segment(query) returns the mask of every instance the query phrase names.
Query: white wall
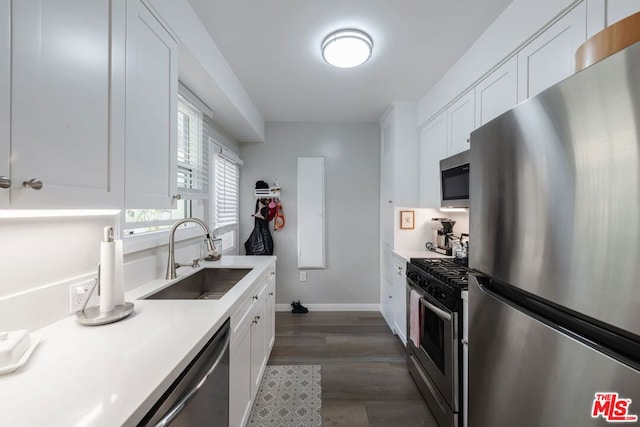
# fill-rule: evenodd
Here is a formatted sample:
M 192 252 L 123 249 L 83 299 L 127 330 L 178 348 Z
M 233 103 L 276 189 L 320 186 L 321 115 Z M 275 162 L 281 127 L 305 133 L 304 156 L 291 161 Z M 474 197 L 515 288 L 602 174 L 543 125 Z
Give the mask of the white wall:
M 281 198 L 287 222 L 285 228 L 273 233 L 277 263 L 277 303 L 286 304 L 298 299 L 304 304 L 377 304 L 379 300 L 379 256 L 378 251 L 379 229 L 379 127 L 377 123 L 266 123 L 266 144 L 247 144 L 240 149 L 244 164 L 241 174 L 240 243 L 242 247 L 253 228 L 252 214 L 256 203 L 252 193 L 256 180 L 264 180 L 271 183 L 278 178 L 282 189 Z M 297 260 L 297 156 L 320 156 L 325 158 L 325 205 L 326 269 L 308 271 L 308 282 L 300 282 Z

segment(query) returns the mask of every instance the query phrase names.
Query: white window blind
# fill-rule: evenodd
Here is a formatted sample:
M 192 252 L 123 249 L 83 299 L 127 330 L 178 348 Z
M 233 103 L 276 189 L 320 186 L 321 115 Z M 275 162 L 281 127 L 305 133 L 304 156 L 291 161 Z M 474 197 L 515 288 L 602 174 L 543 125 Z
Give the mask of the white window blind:
M 208 198 L 209 186 L 208 153 L 208 147 L 203 120 L 203 115 L 201 111 L 183 97 L 179 95 L 178 108 L 178 134 L 177 175 L 178 193 L 185 199 L 195 200 Z
M 214 144 L 213 146 L 215 150 L 214 156 L 214 183 L 213 212 L 214 216 L 213 220 L 214 226 L 218 233 L 223 233 L 231 230 L 236 229 L 239 219 L 239 185 L 240 161 L 233 154 L 224 148 Z

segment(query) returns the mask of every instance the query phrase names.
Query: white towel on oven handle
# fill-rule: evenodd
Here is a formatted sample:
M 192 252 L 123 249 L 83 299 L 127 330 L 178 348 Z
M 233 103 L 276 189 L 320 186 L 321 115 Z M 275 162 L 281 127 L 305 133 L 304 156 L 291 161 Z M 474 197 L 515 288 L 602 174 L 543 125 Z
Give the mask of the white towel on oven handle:
M 410 337 L 416 347 L 420 347 L 420 320 L 419 316 L 420 310 L 420 299 L 421 297 L 419 293 L 412 289 L 410 293 L 410 303 L 409 307 L 410 311 L 410 323 L 409 327 Z

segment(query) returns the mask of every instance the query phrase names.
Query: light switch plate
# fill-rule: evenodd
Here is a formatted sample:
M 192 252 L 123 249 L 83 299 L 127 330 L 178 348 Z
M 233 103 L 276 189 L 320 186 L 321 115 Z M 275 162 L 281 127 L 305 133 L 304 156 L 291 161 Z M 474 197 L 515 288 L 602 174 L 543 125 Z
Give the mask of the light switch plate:
M 302 282 L 306 282 L 307 280 L 307 272 L 305 271 L 300 271 L 300 281 Z

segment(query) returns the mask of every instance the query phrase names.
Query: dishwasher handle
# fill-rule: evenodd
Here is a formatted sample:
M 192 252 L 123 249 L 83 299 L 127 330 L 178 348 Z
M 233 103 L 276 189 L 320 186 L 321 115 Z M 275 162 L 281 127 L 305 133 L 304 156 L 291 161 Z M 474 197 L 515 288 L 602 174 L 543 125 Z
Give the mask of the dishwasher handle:
M 165 427 L 182 411 L 188 402 L 199 390 L 208 378 L 214 371 L 221 361 L 230 344 L 230 340 L 228 336 L 223 347 L 220 351 L 215 361 L 209 370 L 198 380 L 196 385 L 178 402 L 169 411 L 154 427 Z

